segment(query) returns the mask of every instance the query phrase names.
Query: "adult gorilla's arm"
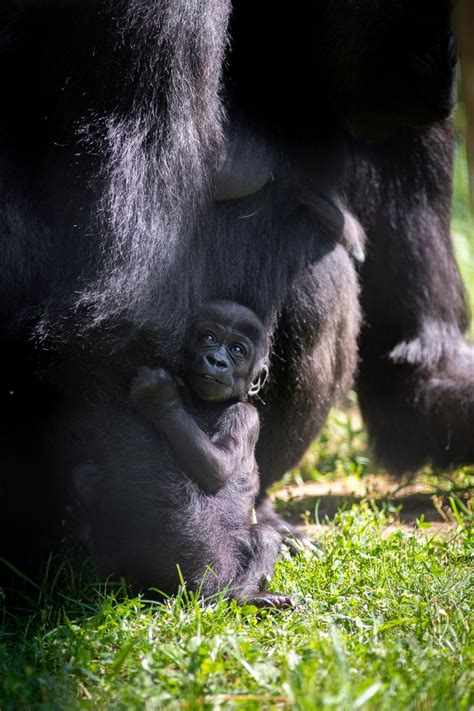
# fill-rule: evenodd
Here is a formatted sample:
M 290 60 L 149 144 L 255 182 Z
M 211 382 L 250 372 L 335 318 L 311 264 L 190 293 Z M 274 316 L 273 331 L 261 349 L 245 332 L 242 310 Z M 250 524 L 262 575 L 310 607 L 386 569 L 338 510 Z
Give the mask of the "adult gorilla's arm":
M 468 322 L 463 287 L 454 258 L 449 230 L 453 141 L 449 123 L 442 124 L 453 108 L 456 54 L 448 0 L 421 0 L 415 5 L 408 1 L 364 4 L 337 0 L 328 7 L 326 3 L 313 3 L 314 22 L 308 19 L 303 28 L 314 34 L 310 68 L 315 72 L 311 86 L 328 113 L 319 115 L 321 138 L 314 134 L 316 144 L 325 143 L 327 134 L 337 138 L 337 129 L 345 126 L 348 163 L 345 191 L 349 206 L 367 231 L 367 262 L 361 274 L 363 326 L 360 343 L 361 361 L 358 385 L 362 408 L 378 458 L 394 471 L 409 470 L 427 460 L 442 464 L 474 460 L 471 430 L 474 404 L 474 367 L 471 347 L 461 338 Z M 282 472 L 282 462 L 289 466 L 322 424 L 327 405 L 328 386 L 338 369 L 325 378 L 305 342 L 314 321 L 306 318 L 302 339 L 298 331 L 299 318 L 309 303 L 301 283 L 285 306 L 286 318 L 281 319 L 276 339 L 284 353 L 283 376 L 280 380 L 278 366 L 272 365 L 273 385 L 262 415 L 263 431 L 257 454 L 266 484 Z M 291 103 L 292 108 L 305 98 L 304 80 L 309 81 L 305 69 L 298 74 L 301 93 Z M 290 342 L 301 343 L 301 351 L 286 355 Z M 296 131 L 290 114 L 286 119 L 288 136 Z M 335 133 L 324 122 L 325 116 L 333 119 Z M 289 431 L 298 447 L 288 448 Z M 302 415 L 296 432 L 294 412 Z M 341 273 L 339 289 L 347 289 Z M 323 282 L 318 278 L 317 287 L 321 292 Z M 348 350 L 342 344 L 335 353 Z M 290 394 L 287 383 L 295 384 Z M 310 363 L 316 372 L 310 377 Z
M 269 486 L 298 462 L 322 427 L 336 399 L 345 394 L 350 385 L 356 363 L 356 342 L 359 325 L 359 307 L 357 299 L 357 279 L 352 261 L 347 252 L 340 244 L 329 250 L 322 241 L 319 255 L 315 255 L 314 263 L 297 274 L 283 306 L 275 336 L 269 384 L 265 389 L 260 412 L 262 429 L 256 452 L 263 487 Z
M 454 103 L 456 45 L 451 30 L 452 4 L 446 0 L 420 0 L 416 4 L 403 0 L 382 4 L 388 12 L 382 16 L 379 3 L 366 3 L 364 13 L 356 3 L 338 0 L 333 7 L 340 13 L 322 13 L 319 28 L 334 42 L 324 47 L 318 62 L 330 64 L 332 99 L 352 135 L 360 138 L 351 140 L 346 190 L 350 206 L 367 232 L 367 260 L 361 275 L 362 323 L 358 385 L 360 402 L 376 455 L 392 471 L 412 470 L 428 460 L 440 466 L 474 461 L 472 426 L 474 410 L 474 352 L 461 336 L 469 323 L 462 282 L 455 262 L 450 233 L 450 215 L 453 136 L 448 118 Z M 351 38 L 347 45 L 342 42 L 343 15 L 345 26 L 351 26 Z M 345 58 L 340 57 L 339 47 L 344 46 Z
M 361 359 L 358 380 L 360 404 L 378 460 L 393 472 L 412 471 L 428 460 L 439 466 L 474 461 L 474 440 L 472 436 L 472 424 L 474 420 L 474 349 L 461 337 L 468 325 L 468 312 L 463 285 L 454 258 L 450 232 L 450 210 L 452 155 L 452 129 L 449 120 L 411 138 L 394 139 L 378 147 L 358 144 L 349 191 L 352 206 L 366 228 L 369 247 L 367 260 L 362 273 L 362 304 L 364 316 L 360 340 Z

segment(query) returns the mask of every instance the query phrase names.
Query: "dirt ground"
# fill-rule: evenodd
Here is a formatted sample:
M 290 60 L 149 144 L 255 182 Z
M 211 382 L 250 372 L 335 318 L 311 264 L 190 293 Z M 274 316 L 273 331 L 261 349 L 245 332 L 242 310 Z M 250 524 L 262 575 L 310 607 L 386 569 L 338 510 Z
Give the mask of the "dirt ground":
M 339 508 L 343 507 L 347 508 L 355 503 L 370 500 L 378 504 L 387 503 L 394 516 L 394 521 L 387 529 L 387 534 L 395 527 L 401 527 L 408 531 L 415 531 L 421 535 L 450 536 L 456 527 L 456 522 L 449 501 L 449 495 L 422 480 L 400 483 L 384 475 L 371 475 L 363 478 L 349 477 L 342 479 L 330 479 L 288 485 L 275 491 L 272 496 L 278 510 L 295 523 L 301 523 L 304 519 L 319 522 L 314 524 L 307 524 L 306 528 L 310 536 L 317 536 L 319 530 L 327 526 Z M 462 499 L 467 501 L 473 493 L 468 490 L 460 494 Z M 417 521 L 429 523 L 429 527 L 417 525 Z

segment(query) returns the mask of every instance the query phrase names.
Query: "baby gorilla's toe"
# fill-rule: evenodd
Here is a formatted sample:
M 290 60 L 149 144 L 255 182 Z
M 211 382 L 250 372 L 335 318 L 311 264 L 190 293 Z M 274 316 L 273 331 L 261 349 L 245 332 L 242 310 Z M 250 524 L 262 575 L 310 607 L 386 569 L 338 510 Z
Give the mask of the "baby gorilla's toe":
M 247 596 L 242 600 L 242 604 L 248 605 L 252 605 L 260 609 L 292 609 L 296 608 L 297 604 L 292 595 L 285 595 L 274 592 L 266 591 L 262 592 L 258 592 Z
M 282 546 L 281 549 L 283 554 L 292 557 L 299 555 L 321 557 L 324 552 L 324 546 L 319 542 L 298 533 L 296 535 L 292 532 L 283 538 Z

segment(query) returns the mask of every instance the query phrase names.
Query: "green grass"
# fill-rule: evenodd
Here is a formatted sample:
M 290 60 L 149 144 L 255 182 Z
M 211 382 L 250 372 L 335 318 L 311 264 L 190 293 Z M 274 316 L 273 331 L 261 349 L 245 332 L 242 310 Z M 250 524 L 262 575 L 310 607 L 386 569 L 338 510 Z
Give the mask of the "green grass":
M 463 278 L 467 288 L 471 311 L 474 315 L 474 217 L 469 207 L 467 166 L 464 149 L 461 144 L 457 150 L 457 154 L 455 164 L 452 230 L 457 258 Z M 474 325 L 471 325 L 470 336 L 474 338 Z
M 473 702 L 472 614 L 474 582 L 472 533 L 458 511 L 459 525 L 445 541 L 422 526 L 417 536 L 397 528 L 386 534 L 387 514 L 366 503 L 339 514 L 323 534 L 324 554 L 320 557 L 306 554 L 279 563 L 273 587 L 308 598 L 297 611 L 257 613 L 254 607 L 239 608 L 222 600 L 202 603 L 183 593 L 165 605 L 148 605 L 138 599 L 120 599 L 112 590 L 77 589 L 70 580 L 46 583 L 29 615 L 13 616 L 5 610 L 0 655 L 0 708 L 13 708 L 167 708 L 426 709 L 468 709 Z
M 148 604 L 141 598 L 127 598 L 120 589 L 92 584 L 72 573 L 67 560 L 50 567 L 42 582 L 14 603 L 0 596 L 0 709 L 159 709 L 163 708 L 216 709 L 383 709 L 458 710 L 474 708 L 474 637 L 473 633 L 474 547 L 472 504 L 467 489 L 474 473 L 470 468 L 435 479 L 429 469 L 421 473 L 424 481 L 443 488 L 444 502 L 443 516 L 452 523 L 443 536 L 420 516 L 416 531 L 397 526 L 387 529 L 387 522 L 400 520 L 398 507 L 392 503 L 363 502 L 339 512 L 331 523 L 319 529 L 325 552 L 319 557 L 307 554 L 279 561 L 272 588 L 307 599 L 294 611 L 258 613 L 254 607 L 240 608 L 221 599 L 200 603 L 184 591 L 164 605 Z M 347 411 L 337 410 L 301 467 L 287 475 L 287 484 L 347 478 L 367 480 L 376 472 L 368 456 L 365 438 L 352 404 Z M 467 207 L 466 168 L 459 155 L 456 162 L 453 225 L 458 260 L 474 305 L 474 222 Z M 319 514 L 317 503 L 305 516 L 310 520 Z

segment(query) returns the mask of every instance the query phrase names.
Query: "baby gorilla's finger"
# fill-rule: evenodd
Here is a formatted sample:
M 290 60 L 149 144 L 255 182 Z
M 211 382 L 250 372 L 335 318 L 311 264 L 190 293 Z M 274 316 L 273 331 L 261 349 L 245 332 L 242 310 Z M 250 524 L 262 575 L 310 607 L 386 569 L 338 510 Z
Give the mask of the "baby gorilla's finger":
M 139 366 L 137 370 L 137 374 L 136 378 L 141 378 L 148 379 L 149 375 L 153 372 L 151 368 L 147 366 Z
M 145 393 L 152 390 L 162 383 L 166 382 L 166 378 L 158 376 L 156 371 L 147 367 L 139 368 L 138 373 L 134 378 L 132 378 L 130 390 L 130 395 L 133 400 Z
M 157 368 L 152 371 L 153 378 L 155 382 L 160 383 L 170 382 L 174 382 L 174 378 L 166 369 L 162 368 Z
M 130 389 L 130 398 L 134 401 L 139 397 L 140 393 L 144 387 L 143 381 L 138 375 L 132 379 Z

